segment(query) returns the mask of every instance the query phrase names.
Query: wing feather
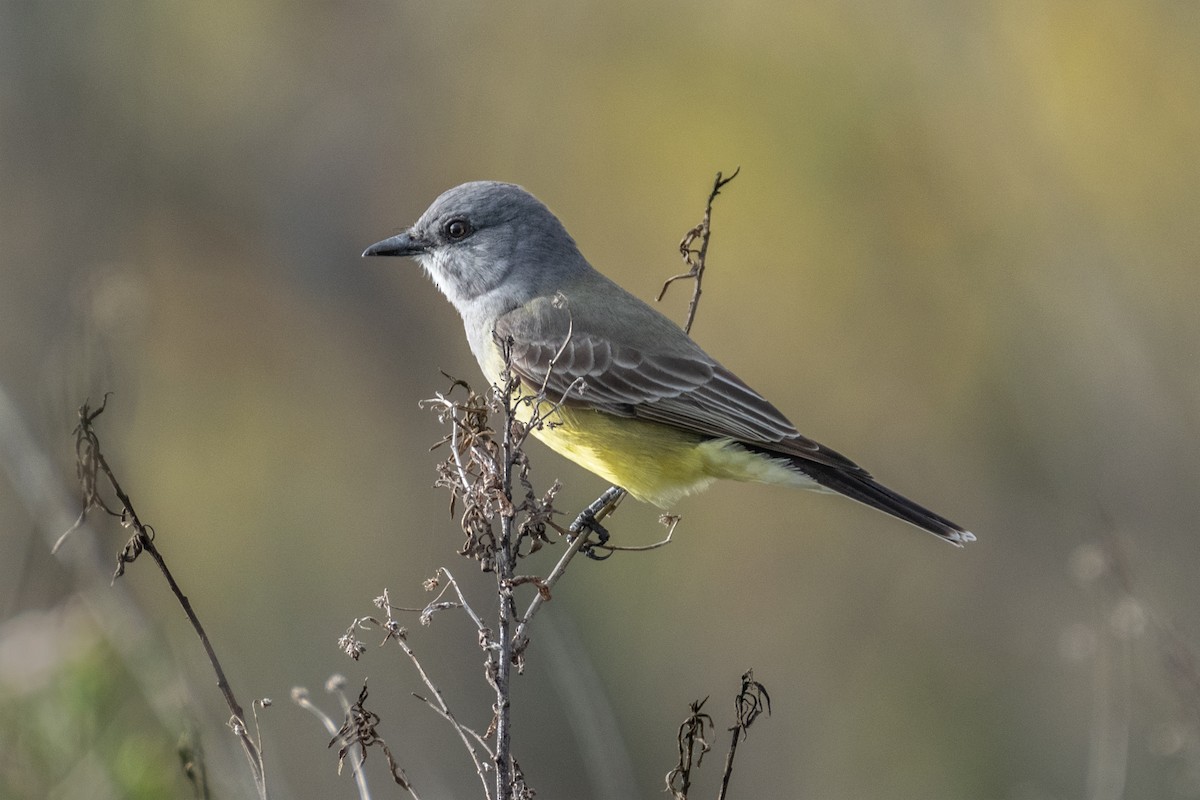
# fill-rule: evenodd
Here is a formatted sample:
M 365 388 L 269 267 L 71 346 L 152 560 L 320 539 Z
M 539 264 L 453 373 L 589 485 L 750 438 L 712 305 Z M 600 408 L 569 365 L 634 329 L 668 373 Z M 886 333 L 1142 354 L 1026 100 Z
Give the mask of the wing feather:
M 616 342 L 574 326 L 566 310 L 546 301 L 533 313 L 526 309 L 500 317 L 494 327 L 497 337 L 513 339 L 511 367 L 527 384 L 546 387 L 547 396 L 571 406 L 589 408 L 613 415 L 649 420 L 705 436 L 730 439 L 769 453 L 806 460 L 867 476 L 865 471 L 844 456 L 800 434 L 788 419 L 763 397 L 704 352 L 691 339 L 671 337 L 674 351 L 655 351 L 626 342 Z M 582 391 L 569 391 L 573 383 L 581 378 L 587 387 Z

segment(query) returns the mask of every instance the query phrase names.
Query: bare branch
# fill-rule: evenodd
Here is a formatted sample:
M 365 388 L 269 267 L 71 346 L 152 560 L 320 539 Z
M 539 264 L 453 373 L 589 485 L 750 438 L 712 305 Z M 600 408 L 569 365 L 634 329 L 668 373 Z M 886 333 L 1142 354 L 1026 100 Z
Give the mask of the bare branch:
M 679 760 L 666 777 L 666 790 L 672 793 L 674 800 L 686 800 L 692 784 L 692 769 L 701 767 L 703 757 L 712 747 L 705 737 L 706 726 L 711 731 L 715 725 L 710 715 L 701 711 L 707 698 L 691 703 L 691 713 L 680 726 L 677 736 Z M 745 738 L 749 727 L 762 712 L 770 713 L 770 699 L 764 686 L 753 679 L 753 671 L 749 670 L 741 677 L 741 688 L 735 700 L 736 723 L 729 729 L 733 735 L 726 759 L 718 800 L 725 800 L 731 776 L 738 743 Z
M 736 723 L 730 729 L 732 736 L 730 747 L 726 760 L 718 800 L 725 800 L 732 773 L 734 759 L 739 741 L 745 738 L 749 727 L 763 711 L 770 714 L 770 698 L 764 686 L 753 679 L 753 669 L 743 674 L 741 690 L 735 699 Z
M 339 775 L 347 755 L 353 751 L 359 755 L 359 766 L 365 763 L 369 747 L 379 747 L 383 752 L 395 783 L 407 791 L 415 800 L 419 798 L 402 768 L 394 758 L 387 743 L 378 734 L 377 729 L 380 719 L 378 715 L 366 709 L 365 704 L 368 694 L 365 682 L 357 699 L 350 707 L 346 715 L 346 720 L 330 741 L 329 747 L 339 743 L 338 758 L 338 767 Z
M 587 536 L 576 536 L 550 573 L 542 580 L 538 591 L 534 596 L 524 615 L 520 620 L 513 635 L 513 654 L 518 660 L 518 668 L 522 666 L 523 655 L 529 643 L 527 632 L 529 624 L 544 602 L 551 599 L 551 590 L 563 575 L 571 561 L 587 543 Z
M 420 611 L 420 620 L 423 625 L 428 625 L 433 613 L 438 610 L 451 607 L 462 608 L 475 625 L 478 631 L 482 634 L 489 631 L 480 616 L 470 605 L 463 594 L 457 581 L 446 567 L 439 567 L 436 573 L 446 576 L 446 584 L 432 602 L 428 604 Z M 440 599 L 448 589 L 453 589 L 458 599 L 458 603 L 451 604 L 439 603 Z M 428 590 L 438 587 L 438 582 L 436 577 L 427 580 L 425 585 Z M 386 590 L 381 600 L 388 603 L 388 607 L 394 610 L 410 610 L 412 609 L 399 609 L 391 605 Z
M 93 422 L 106 409 L 107 393 L 100 407 L 92 411 L 86 401 L 79 410 L 79 422 L 75 429 L 78 473 L 85 506 L 73 530 L 83 522 L 90 511 L 97 508 L 120 519 L 122 525 L 134 531 L 118 558 L 113 580 L 123 576 L 126 564 L 134 562 L 142 552 L 147 552 L 155 561 L 201 642 L 217 679 L 217 685 L 231 713 L 229 726 L 238 738 L 249 763 L 260 798 L 267 800 L 267 788 L 261 748 L 249 735 L 242 707 L 235 696 L 208 636 L 189 600 L 183 593 L 154 542 L 154 529 L 142 521 L 103 455 Z M 109 507 L 99 493 L 99 476 L 102 472 L 121 505 L 119 513 Z M 67 538 L 65 533 L 56 544 L 56 548 Z
M 487 774 L 490 768 L 488 762 L 482 759 L 472 742 L 473 738 L 486 752 L 491 761 L 495 756 L 482 737 L 458 721 L 450 709 L 442 691 L 429 676 L 408 641 L 406 629 L 391 615 L 395 607 L 391 605 L 387 589 L 376 600 L 376 604 L 388 617 L 382 622 L 372 617 L 355 620 L 351 628 L 366 628 L 366 623 L 373 623 L 387 632 L 381 645 L 391 641 L 395 641 L 413 664 L 422 681 L 436 699 L 437 704 L 420 695 L 414 695 L 449 722 L 458 734 L 473 762 L 487 798 L 491 797 Z M 496 647 L 491 637 L 491 632 L 470 609 L 453 578 L 443 567 L 441 571 L 448 577 L 448 586 L 443 588 L 443 592 L 452 586 L 459 597 L 463 608 L 467 610 L 478 625 L 480 646 L 486 651 L 492 651 Z M 427 587 L 434 588 L 428 584 L 436 584 L 432 580 L 427 582 Z M 423 622 L 428 607 L 422 613 Z
M 722 188 L 736 178 L 740 171 L 740 166 L 727 178 L 723 178 L 722 173 L 718 172 L 708 199 L 702 221 L 686 233 L 680 244 L 680 252 L 688 267 L 688 271 L 668 278 L 664 283 L 656 300 L 661 302 L 671 284 L 678 280 L 689 279 L 694 280 L 692 296 L 683 328 L 685 333 L 690 333 L 695 317 L 702 290 L 702 282 L 711 231 L 711 219 L 712 205 Z M 700 244 L 695 250 L 692 246 L 698 237 Z
M 686 800 L 691 784 L 691 771 L 694 766 L 698 768 L 701 764 L 703 756 L 712 748 L 704 736 L 706 727 L 711 730 L 715 727 L 711 716 L 701 710 L 707 701 L 707 697 L 691 704 L 689 717 L 680 725 L 677 736 L 679 759 L 677 765 L 666 775 L 666 790 L 672 793 L 674 800 Z
M 339 730 L 339 725 L 310 700 L 308 690 L 303 687 L 294 687 L 291 692 L 291 699 L 296 705 L 312 714 L 320 721 L 330 736 L 336 736 Z M 362 765 L 365 760 L 365 752 L 361 750 L 361 745 L 356 745 L 359 749 L 360 758 L 351 761 L 352 775 L 355 781 L 360 800 L 371 800 L 370 791 Z M 341 675 L 333 675 L 326 682 L 325 687 L 327 691 L 336 695 L 342 707 L 344 716 L 348 716 L 350 711 L 350 703 L 343 690 L 347 680 Z

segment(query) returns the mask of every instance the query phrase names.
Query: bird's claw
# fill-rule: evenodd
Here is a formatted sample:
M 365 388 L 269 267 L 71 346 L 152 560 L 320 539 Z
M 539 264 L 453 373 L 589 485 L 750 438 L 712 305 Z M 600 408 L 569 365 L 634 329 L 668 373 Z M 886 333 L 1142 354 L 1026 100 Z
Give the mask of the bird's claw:
M 590 508 L 584 510 L 570 527 L 570 533 L 574 536 L 582 536 L 586 538 L 594 533 L 598 541 L 587 541 L 578 549 L 582 554 L 593 560 L 605 560 L 611 556 L 614 551 L 606 545 L 610 537 L 606 528 L 597 521 L 596 514 Z M 596 551 L 603 550 L 603 554 Z
M 612 486 L 579 514 L 568 529 L 568 536 L 573 543 L 579 535 L 585 537 L 585 541 L 579 546 L 579 551 L 592 560 L 605 560 L 615 552 L 615 548 L 608 546 L 609 534 L 599 520 L 613 512 L 626 492 L 618 486 Z M 598 540 L 594 542 L 586 540 L 593 532 Z M 602 555 L 597 550 L 604 550 Z

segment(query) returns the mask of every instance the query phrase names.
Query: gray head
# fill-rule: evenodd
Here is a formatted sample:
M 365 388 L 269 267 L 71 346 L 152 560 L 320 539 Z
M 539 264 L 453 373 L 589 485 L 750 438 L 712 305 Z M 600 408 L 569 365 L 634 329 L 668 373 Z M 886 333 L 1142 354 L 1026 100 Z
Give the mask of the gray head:
M 413 256 L 460 312 L 503 286 L 502 304 L 513 308 L 555 284 L 559 278 L 589 267 L 561 223 L 546 206 L 522 188 L 514 184 L 482 181 L 462 184 L 441 194 L 408 231 L 370 246 L 362 255 Z M 490 306 L 501 298 L 492 296 Z

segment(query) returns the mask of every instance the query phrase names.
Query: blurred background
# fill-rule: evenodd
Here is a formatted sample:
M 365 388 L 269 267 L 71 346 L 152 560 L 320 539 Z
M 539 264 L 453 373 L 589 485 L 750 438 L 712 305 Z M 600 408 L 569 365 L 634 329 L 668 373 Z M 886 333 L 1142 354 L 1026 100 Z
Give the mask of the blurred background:
M 444 564 L 485 609 L 490 579 L 455 554 L 461 538 L 442 491 L 431 488 L 442 427 L 417 402 L 449 386 L 439 370 L 480 384 L 456 315 L 411 261 L 359 259 L 363 247 L 403 229 L 443 190 L 471 178 L 520 182 L 558 213 L 595 266 L 648 301 L 680 266 L 676 243 L 698 221 L 715 172 L 742 171 L 716 203 L 705 290 L 693 336 L 815 437 L 861 462 L 888 484 L 975 530 L 980 541 L 961 551 L 844 499 L 729 483 L 678 504 L 683 519 L 669 548 L 575 565 L 540 618 L 515 697 L 515 755 L 540 798 L 657 797 L 676 756 L 675 734 L 690 701 L 710 695 L 718 748 L 696 778 L 701 796 L 714 796 L 740 674 L 751 666 L 774 702 L 738 753 L 733 798 L 1179 798 L 1200 796 L 1200 610 L 1200 498 L 1200 5 L 1172 0 L 1071 2 L 551 3 L 0 3 L 0 797 L 188 797 L 174 751 L 180 739 L 199 746 L 219 797 L 254 796 L 201 647 L 149 560 L 108 586 L 126 531 L 98 515 L 51 557 L 48 547 L 78 514 L 71 431 L 80 404 L 113 393 L 97 426 L 105 453 L 208 629 L 239 699 L 274 698 L 261 720 L 272 797 L 355 797 L 318 722 L 287 699 L 296 684 L 337 715 L 324 681 L 341 671 L 353 693 L 368 676 L 380 731 L 424 798 L 480 796 L 479 780 L 452 730 L 408 693 L 423 689 L 397 649 L 371 647 L 358 664 L 337 651 L 336 639 L 385 587 L 401 606 L 428 602 L 420 582 Z M 463 723 L 486 729 L 491 702 L 471 624 L 447 612 L 409 638 Z M 562 479 L 561 508 L 580 509 L 605 485 L 536 444 L 530 448 L 538 486 Z M 622 544 L 659 539 L 657 510 L 627 501 L 609 527 Z M 366 764 L 377 796 L 398 796 L 376 754 Z M 689 291 L 679 286 L 663 310 L 682 321 Z M 553 551 L 523 565 L 544 574 Z

